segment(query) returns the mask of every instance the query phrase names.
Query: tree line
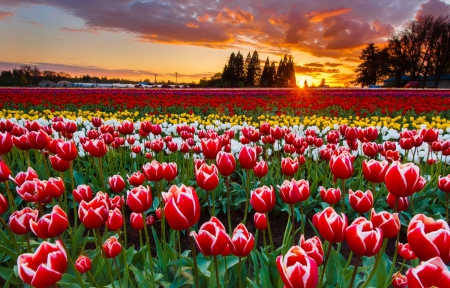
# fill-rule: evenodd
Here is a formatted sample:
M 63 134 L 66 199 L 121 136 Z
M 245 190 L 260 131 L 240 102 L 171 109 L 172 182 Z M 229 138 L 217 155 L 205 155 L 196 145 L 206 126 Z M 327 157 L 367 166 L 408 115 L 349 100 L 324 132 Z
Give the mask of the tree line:
M 79 77 L 73 77 L 69 74 L 65 72 L 46 71 L 41 71 L 37 66 L 21 65 L 20 68 L 14 68 L 12 70 L 4 70 L 0 72 L 0 86 L 37 86 L 41 81 L 48 80 L 56 83 L 60 81 L 78 82 L 87 83 L 119 83 L 129 84 L 137 82 L 132 80 L 117 78 L 97 77 L 95 76 L 83 75 Z
M 411 81 L 416 81 L 420 78 L 424 87 L 431 76 L 433 76 L 433 87 L 438 87 L 441 76 L 450 73 L 450 22 L 447 16 L 435 17 L 430 15 L 426 15 L 408 23 L 405 28 L 391 34 L 385 47 L 380 47 L 371 42 L 363 49 L 359 58 L 363 62 L 356 69 L 357 77 L 352 83 L 362 87 L 375 84 L 389 77 L 393 78 L 395 87 L 400 87 L 406 84 L 401 82 L 402 76 L 409 76 Z
M 209 79 L 204 78 L 200 80 L 200 87 L 296 87 L 295 66 L 292 56 L 288 58 L 285 54 L 283 59 L 282 57 L 278 65 L 273 61 L 271 63 L 268 56 L 262 69 L 261 68 L 261 62 L 258 55 L 258 52 L 255 50 L 252 55 L 249 51 L 245 61 L 240 51 L 236 55 L 233 51 L 224 67 L 222 73 L 217 73 Z

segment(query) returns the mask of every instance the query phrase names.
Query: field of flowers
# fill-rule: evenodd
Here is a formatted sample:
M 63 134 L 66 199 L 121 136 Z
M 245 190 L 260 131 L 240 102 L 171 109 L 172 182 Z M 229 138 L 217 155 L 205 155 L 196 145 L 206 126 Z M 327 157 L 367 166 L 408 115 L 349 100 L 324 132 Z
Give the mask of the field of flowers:
M 6 88 L 0 91 L 0 286 L 6 287 L 324 287 L 450 287 L 450 230 L 449 226 L 450 168 L 450 90 L 278 89 L 177 89 L 34 89 Z

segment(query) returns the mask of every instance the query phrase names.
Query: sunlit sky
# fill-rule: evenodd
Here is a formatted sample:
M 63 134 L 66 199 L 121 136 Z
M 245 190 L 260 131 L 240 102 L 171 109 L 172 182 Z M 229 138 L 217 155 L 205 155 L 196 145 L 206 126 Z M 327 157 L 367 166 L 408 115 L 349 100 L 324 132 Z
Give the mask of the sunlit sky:
M 284 54 L 292 55 L 296 64 L 296 74 L 298 82 L 318 85 L 323 77 L 330 86 L 342 86 L 345 82 L 354 80 L 354 71 L 362 48 L 371 42 L 382 45 L 393 31 L 419 16 L 429 14 L 437 16 L 450 14 L 450 0 L 344 0 L 289 1 L 271 0 L 248 1 L 242 0 L 211 1 L 207 0 L 162 0 L 156 1 L 102 0 L 0 0 L 0 70 L 11 69 L 24 64 L 38 66 L 41 70 L 64 71 L 74 76 L 84 75 L 118 77 L 136 80 L 153 79 L 175 81 L 175 72 L 178 72 L 178 82 L 198 82 L 201 77 L 209 77 L 222 70 L 231 52 L 241 51 L 244 56 L 256 49 L 263 62 L 268 56 L 271 61 L 279 61 Z

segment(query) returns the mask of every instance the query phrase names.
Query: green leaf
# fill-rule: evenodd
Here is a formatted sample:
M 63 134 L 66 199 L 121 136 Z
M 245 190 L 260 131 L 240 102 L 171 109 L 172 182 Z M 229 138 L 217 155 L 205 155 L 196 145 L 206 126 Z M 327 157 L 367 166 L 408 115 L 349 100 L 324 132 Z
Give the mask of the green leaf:
M 77 284 L 74 284 L 79 282 L 78 278 L 66 273 L 64 273 L 61 280 L 58 283 L 59 286 L 73 288 L 79 288 L 81 287 Z
M 337 254 L 337 250 L 336 252 L 333 248 L 330 253 L 330 257 L 327 264 L 325 278 L 326 284 L 330 286 L 336 286 L 336 284 L 341 282 L 342 273 L 337 272 L 342 270 L 341 264 L 338 259 Z M 327 244 L 330 245 L 332 244 Z

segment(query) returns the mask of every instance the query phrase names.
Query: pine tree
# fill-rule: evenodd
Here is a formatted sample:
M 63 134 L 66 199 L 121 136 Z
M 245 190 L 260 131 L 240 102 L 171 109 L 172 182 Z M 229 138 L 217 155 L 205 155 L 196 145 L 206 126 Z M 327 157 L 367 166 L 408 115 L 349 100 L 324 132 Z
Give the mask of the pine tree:
M 232 52 L 229 58 L 228 63 L 224 67 L 221 80 L 222 84 L 226 87 L 233 85 L 234 77 L 234 65 L 235 59 L 236 57 L 234 52 Z
M 274 87 L 274 86 L 276 83 L 276 78 L 277 74 L 275 62 L 273 61 L 270 68 L 268 79 L 268 83 L 267 87 Z
M 292 58 L 292 56 L 291 55 L 288 61 L 286 70 L 288 86 L 292 87 L 297 86 L 296 82 L 295 71 L 294 62 Z
M 273 76 L 270 73 L 270 66 L 269 57 L 267 57 L 262 73 L 260 79 L 260 86 L 263 87 L 268 87 L 269 82 L 269 78 Z
M 252 86 L 256 86 L 259 85 L 260 81 L 261 73 L 260 61 L 259 56 L 256 50 L 255 50 L 252 56 L 251 62 L 252 72 L 253 70 Z
M 276 75 L 276 82 L 277 86 L 281 87 L 285 86 L 282 84 L 284 84 L 283 75 L 284 77 L 285 64 L 282 57 L 279 63 L 278 68 Z
M 253 76 L 253 73 L 251 65 L 251 54 L 250 51 L 247 55 L 244 65 L 245 81 L 245 86 L 253 86 L 252 80 Z
M 239 51 L 234 59 L 233 66 L 232 65 L 233 77 L 233 86 L 243 85 L 245 80 L 244 62 L 242 54 Z

